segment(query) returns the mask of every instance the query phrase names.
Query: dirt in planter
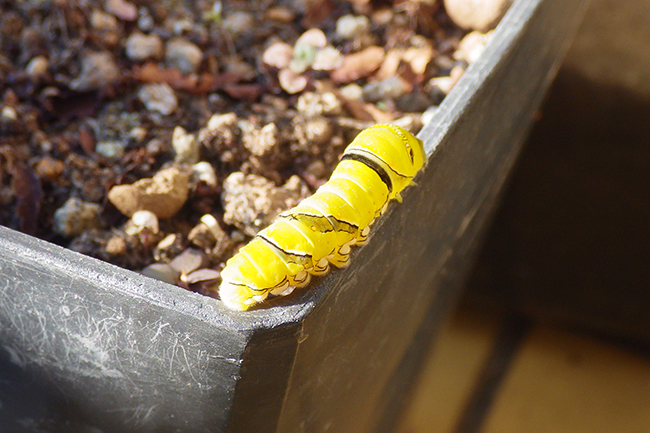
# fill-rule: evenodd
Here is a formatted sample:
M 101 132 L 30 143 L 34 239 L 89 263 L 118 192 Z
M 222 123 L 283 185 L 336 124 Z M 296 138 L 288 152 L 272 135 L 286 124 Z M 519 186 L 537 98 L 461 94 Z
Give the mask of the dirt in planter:
M 468 33 L 452 23 L 439 2 L 423 0 L 373 1 L 364 0 L 208 1 L 29 1 L 0 3 L 0 224 L 121 266 L 208 294 L 205 287 L 216 282 L 225 261 L 280 212 L 298 203 L 326 181 L 346 145 L 363 129 L 376 123 L 395 122 L 415 133 L 485 46 L 490 34 Z

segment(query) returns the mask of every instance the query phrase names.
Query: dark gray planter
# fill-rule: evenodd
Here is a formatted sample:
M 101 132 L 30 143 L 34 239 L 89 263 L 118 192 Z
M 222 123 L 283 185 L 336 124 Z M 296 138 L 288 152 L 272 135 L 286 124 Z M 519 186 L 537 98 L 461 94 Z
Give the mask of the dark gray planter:
M 518 0 L 504 18 L 482 59 L 473 64 L 420 135 L 430 156 L 428 168 L 416 180 L 420 186 L 408 189 L 400 206 L 393 206 L 375 227 L 369 243 L 355 252 L 350 268 L 334 272 L 288 302 L 243 314 L 226 310 L 221 303 L 66 250 L 0 227 L 0 343 L 5 362 L 0 365 L 0 423 L 6 431 L 21 431 L 15 420 L 48 419 L 58 426 L 95 426 L 106 432 L 235 432 L 363 432 L 386 429 L 401 389 L 408 383 L 417 363 L 407 362 L 416 333 L 424 324 L 433 324 L 429 339 L 457 296 L 486 222 L 536 110 L 581 17 L 585 0 Z

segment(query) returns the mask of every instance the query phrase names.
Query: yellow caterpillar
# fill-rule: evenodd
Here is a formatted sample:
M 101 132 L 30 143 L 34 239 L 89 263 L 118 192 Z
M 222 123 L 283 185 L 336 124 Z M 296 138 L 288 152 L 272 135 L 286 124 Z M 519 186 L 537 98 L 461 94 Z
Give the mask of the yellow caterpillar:
M 287 295 L 297 287 L 305 286 L 313 275 L 321 275 L 328 272 L 330 264 L 340 268 L 347 264 L 352 246 L 365 243 L 372 221 L 383 213 L 391 199 L 401 200 L 400 193 L 407 186 L 426 161 L 422 142 L 401 127 L 387 124 L 371 127 L 361 132 L 346 149 L 330 180 L 297 206 L 279 215 L 271 225 L 260 232 L 233 257 L 229 260 L 221 273 L 222 281 L 219 291 L 221 299 L 228 307 L 238 310 L 246 310 L 265 300 L 270 294 L 276 296 Z

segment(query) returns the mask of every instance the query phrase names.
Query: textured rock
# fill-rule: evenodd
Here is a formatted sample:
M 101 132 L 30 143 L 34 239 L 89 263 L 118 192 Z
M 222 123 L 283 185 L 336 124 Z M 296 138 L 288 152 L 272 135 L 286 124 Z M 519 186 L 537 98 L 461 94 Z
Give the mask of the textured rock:
M 466 29 L 475 30 L 486 32 L 495 28 L 514 0 L 445 0 L 444 3 L 447 13 L 454 23 Z
M 190 186 L 189 176 L 175 167 L 171 167 L 160 171 L 151 178 L 142 179 L 130 185 L 117 185 L 110 190 L 108 196 L 109 201 L 123 214 L 130 217 L 139 210 L 147 210 L 152 212 L 160 219 L 170 218 L 178 212 L 187 200 Z

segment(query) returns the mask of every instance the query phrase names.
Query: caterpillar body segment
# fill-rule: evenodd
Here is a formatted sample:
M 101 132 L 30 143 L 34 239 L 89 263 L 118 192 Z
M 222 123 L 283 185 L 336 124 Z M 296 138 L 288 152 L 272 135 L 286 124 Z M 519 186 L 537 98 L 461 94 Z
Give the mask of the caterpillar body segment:
M 330 265 L 343 268 L 348 262 L 352 246 L 362 244 L 366 241 L 372 222 L 384 212 L 390 199 L 401 201 L 400 192 L 412 183 L 413 178 L 426 162 L 422 142 L 405 130 L 394 125 L 376 125 L 361 132 L 346 149 L 339 164 L 328 181 L 312 195 L 293 208 L 280 214 L 273 224 L 260 232 L 229 261 L 221 274 L 222 282 L 219 291 L 221 299 L 228 307 L 238 310 L 246 310 L 264 301 L 269 295 L 278 296 L 289 294 L 297 287 L 308 285 L 312 275 L 321 275 L 329 271 Z

